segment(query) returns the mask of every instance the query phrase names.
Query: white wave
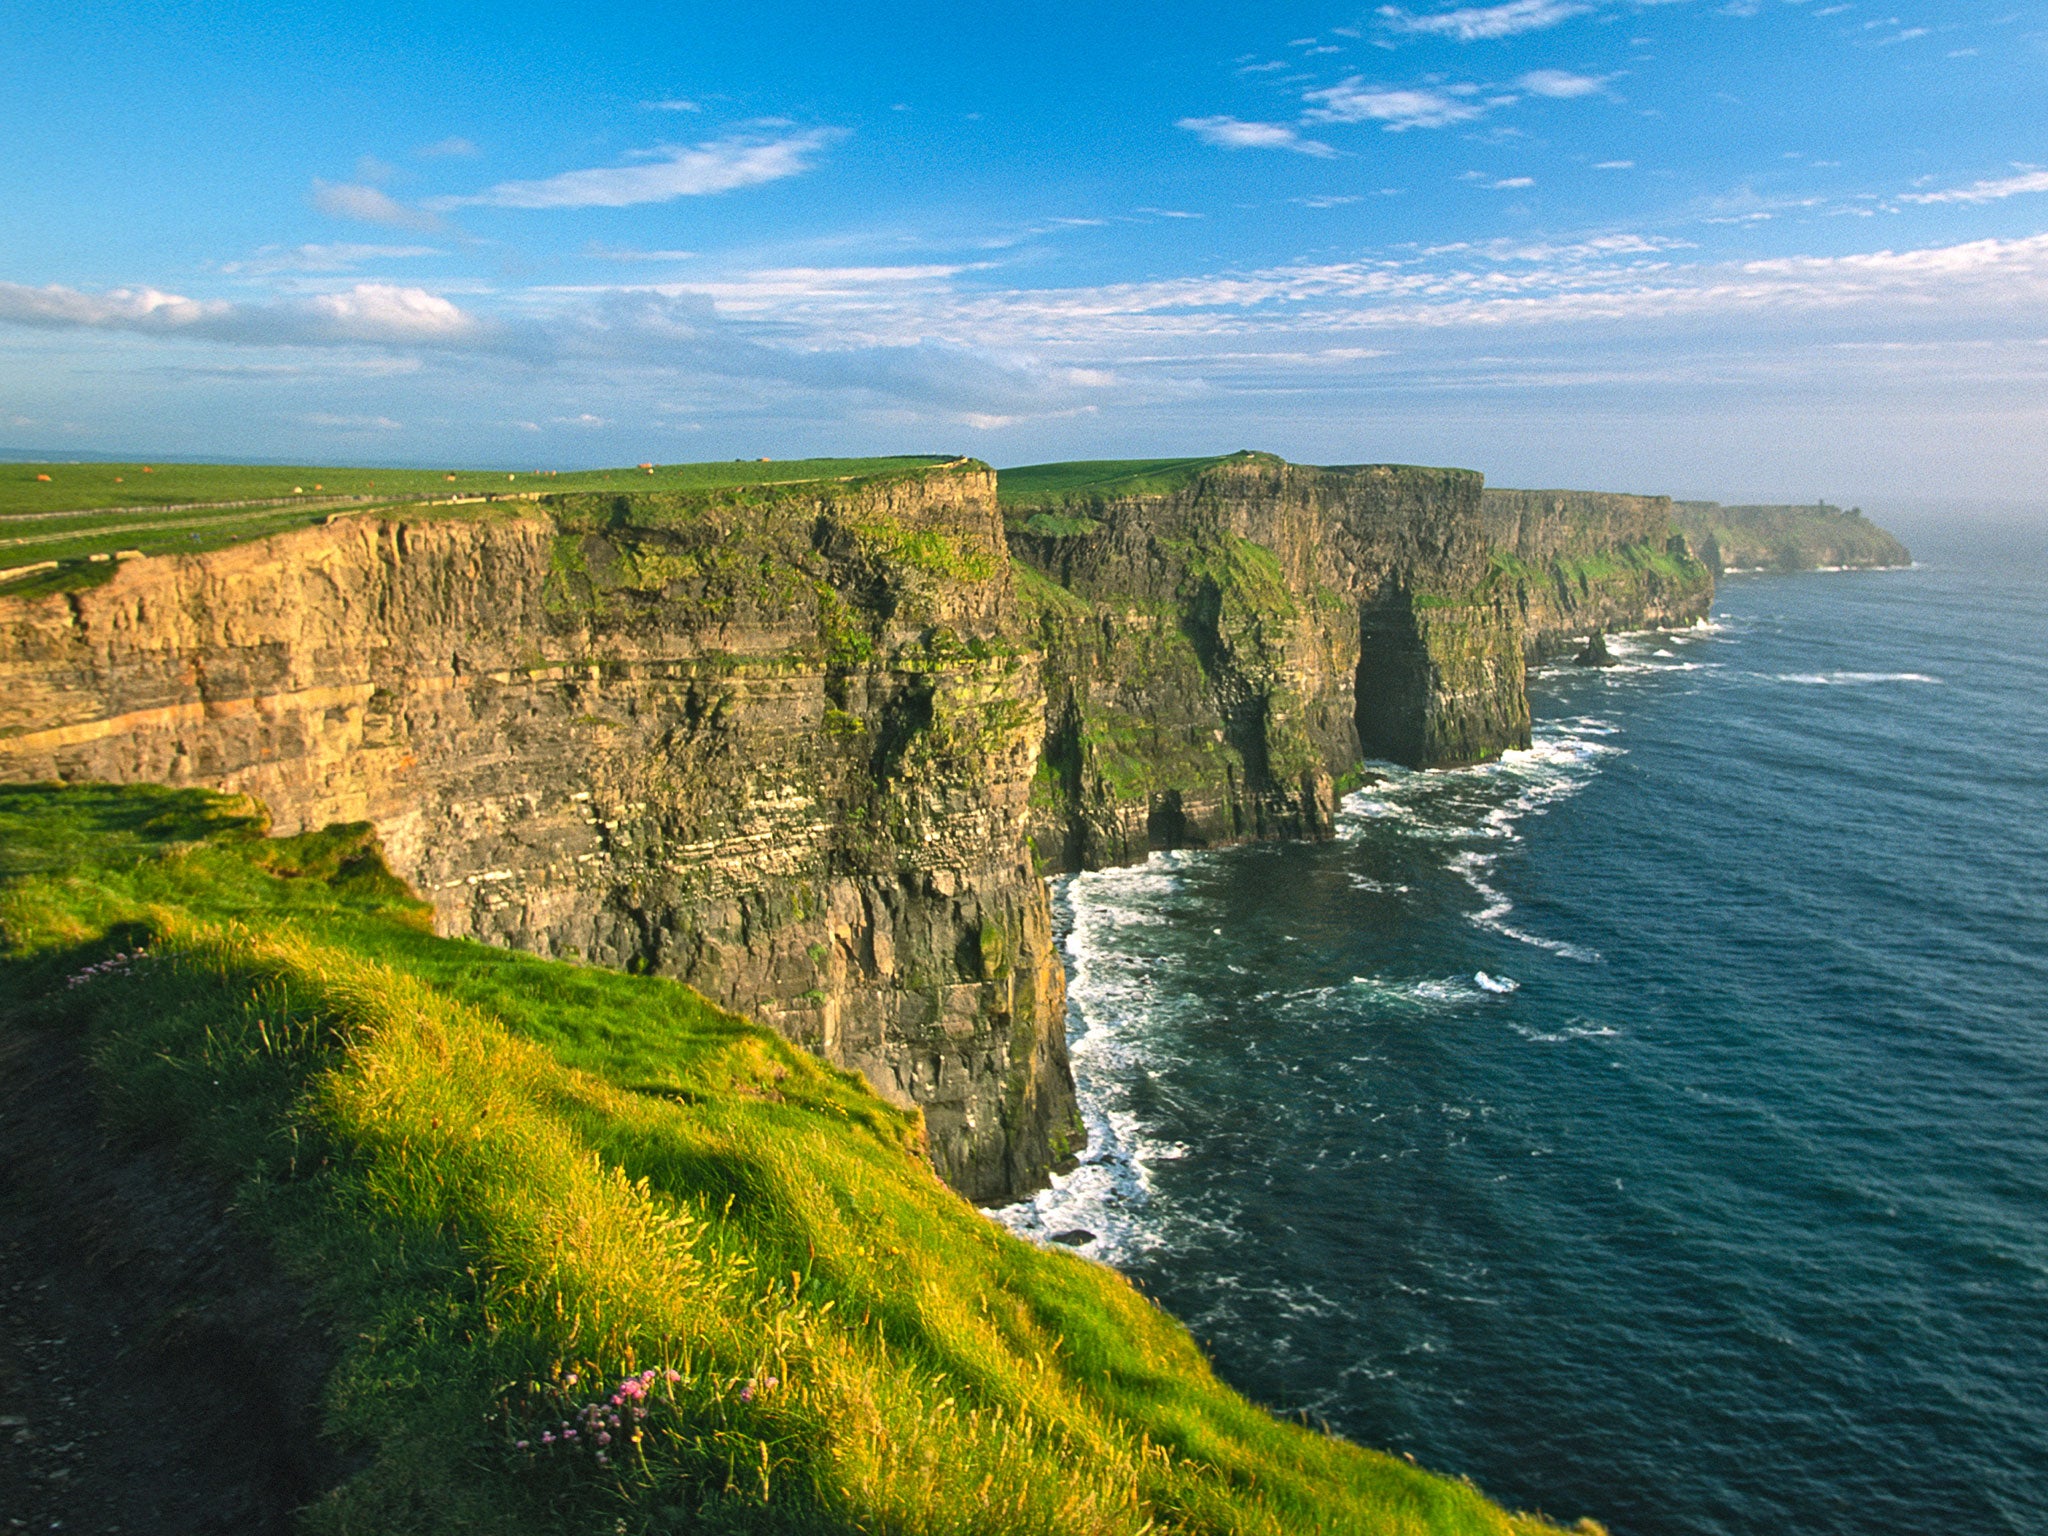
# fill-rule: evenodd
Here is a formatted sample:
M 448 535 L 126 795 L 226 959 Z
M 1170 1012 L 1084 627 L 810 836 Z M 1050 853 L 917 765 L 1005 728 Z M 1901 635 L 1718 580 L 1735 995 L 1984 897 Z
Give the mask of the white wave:
M 1511 1022 L 1510 1027 L 1524 1038 L 1537 1043 L 1565 1043 L 1578 1040 L 1619 1038 L 1621 1032 L 1615 1028 L 1586 1020 L 1573 1020 L 1562 1030 L 1544 1031 L 1519 1022 Z
M 1615 723 L 1590 714 L 1544 723 L 1527 749 L 1508 752 L 1492 762 L 1459 769 L 1422 772 L 1389 767 L 1379 783 L 1345 798 L 1337 835 L 1355 840 L 1374 827 L 1417 842 L 1459 845 L 1446 863 L 1483 899 L 1481 908 L 1467 916 L 1475 925 L 1580 962 L 1597 964 L 1602 958 L 1597 950 L 1528 932 L 1505 921 L 1515 904 L 1487 879 L 1499 855 L 1487 847 L 1519 842 L 1522 822 L 1581 792 L 1606 760 L 1626 751 L 1610 739 L 1620 733 Z M 1354 874 L 1354 887 L 1373 888 Z
M 1153 1199 L 1152 1166 L 1188 1155 L 1186 1146 L 1151 1136 L 1128 1102 L 1131 1083 L 1175 1065 L 1148 1030 L 1161 997 L 1173 994 L 1154 985 L 1163 956 L 1148 953 L 1147 931 L 1170 922 L 1183 892 L 1176 871 L 1193 861 L 1188 854 L 1155 854 L 1142 865 L 1087 872 L 1055 882 L 1055 905 L 1064 923 L 1063 945 L 1069 966 L 1069 1052 L 1087 1144 L 1076 1168 L 1053 1177 L 1049 1188 L 1024 1201 L 988 1213 L 1000 1224 L 1033 1241 L 1064 1246 L 1107 1263 L 1123 1263 L 1164 1241 L 1144 1212 Z
M 1772 680 L 1784 683 L 1813 686 L 1863 686 L 1888 683 L 1940 684 L 1943 680 L 1930 675 L 1914 672 L 1891 672 L 1833 671 L 1824 673 L 1797 673 L 1775 674 Z
M 1347 875 L 1352 888 L 1376 894 L 1405 894 L 1410 892 L 1411 887 L 1405 884 L 1397 884 L 1380 881 L 1354 872 Z
M 1502 995 L 1509 994 L 1519 990 L 1519 982 L 1509 977 L 1495 977 L 1484 971 L 1479 971 L 1474 974 L 1474 981 L 1485 992 Z

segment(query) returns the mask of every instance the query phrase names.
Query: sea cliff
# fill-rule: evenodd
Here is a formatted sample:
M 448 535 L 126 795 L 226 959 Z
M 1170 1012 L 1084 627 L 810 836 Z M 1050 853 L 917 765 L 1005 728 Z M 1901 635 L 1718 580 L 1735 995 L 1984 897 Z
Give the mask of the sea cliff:
M 1482 503 L 1485 528 L 1496 561 L 1513 586 L 1527 656 L 1533 662 L 1573 651 L 1585 637 L 1605 631 L 1687 626 L 1706 617 L 1713 596 L 1713 574 L 1675 524 L 1670 497 L 1577 491 L 1486 488 Z
M 1127 861 L 1155 848 L 1329 833 L 1336 791 L 1357 781 L 1371 759 L 1428 769 L 1480 761 L 1529 743 L 1525 665 L 1557 654 L 1599 630 L 1691 625 L 1707 614 L 1713 578 L 1671 528 L 1669 498 L 1487 490 L 1474 472 L 1385 465 L 1318 467 L 1246 452 L 1220 459 L 1051 464 L 1004 472 L 1002 501 L 1025 608 L 1046 658 L 1047 737 L 1032 798 L 1031 836 L 1043 866 L 1069 870 Z
M 1724 506 L 1713 502 L 1684 501 L 1673 504 L 1674 520 L 1714 573 L 1753 571 L 1789 572 L 1822 569 L 1866 569 L 1900 567 L 1912 564 L 1911 553 L 1896 537 L 1866 519 L 1859 508 L 1842 509 L 1829 504 Z
M 1043 466 L 998 477 L 973 460 L 774 482 L 699 465 L 645 490 L 574 490 L 500 504 L 354 511 L 226 548 L 85 566 L 52 589 L 0 600 L 0 779 L 199 785 L 257 797 L 283 833 L 371 822 L 395 871 L 431 904 L 438 932 L 685 982 L 920 1111 L 934 1166 L 972 1199 L 1006 1201 L 1038 1185 L 1081 1141 L 1064 1038 L 1064 993 L 1042 874 L 1142 858 L 1150 849 L 1331 834 L 1337 797 L 1380 760 L 1426 768 L 1479 761 L 1529 741 L 1525 666 L 1592 630 L 1688 623 L 1704 613 L 1712 580 L 1671 533 L 1663 499 L 1484 490 L 1473 471 L 1383 465 L 1318 467 L 1246 452 L 1212 460 Z
M 1025 652 L 991 471 L 968 461 L 937 470 L 715 492 L 577 495 L 434 516 L 357 515 L 202 556 L 127 561 L 102 586 L 0 605 L 0 776 L 202 785 L 255 795 L 284 832 L 364 819 L 377 825 L 394 869 L 432 903 L 439 931 L 681 980 L 869 1080 L 886 1099 L 923 1110 L 934 1165 L 971 1198 L 999 1201 L 1040 1183 L 1078 1135 L 1064 1040 L 1064 984 L 1023 828 L 1044 717 L 1036 657 Z

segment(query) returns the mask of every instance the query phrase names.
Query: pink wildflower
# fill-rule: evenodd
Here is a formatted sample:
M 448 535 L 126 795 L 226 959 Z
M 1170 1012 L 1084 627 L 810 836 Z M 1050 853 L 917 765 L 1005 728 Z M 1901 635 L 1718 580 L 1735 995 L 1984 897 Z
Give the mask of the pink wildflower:
M 667 1381 L 672 1384 L 679 1382 L 681 1379 L 681 1373 L 673 1368 L 669 1368 L 664 1373 Z
M 750 1380 L 741 1390 L 739 1394 L 739 1400 L 744 1403 L 751 1403 L 754 1396 L 754 1383 Z
M 596 1436 L 597 1442 L 600 1446 L 608 1446 L 611 1442 L 611 1435 L 607 1432 L 601 1432 Z

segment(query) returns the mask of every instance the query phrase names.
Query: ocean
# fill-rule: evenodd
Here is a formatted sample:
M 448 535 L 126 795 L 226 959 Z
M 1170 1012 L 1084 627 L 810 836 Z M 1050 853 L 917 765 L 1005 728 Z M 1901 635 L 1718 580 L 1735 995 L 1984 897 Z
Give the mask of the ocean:
M 1081 1167 L 1000 1220 L 1118 1267 L 1196 1332 L 1227 1380 L 1269 1407 L 1474 1481 L 1508 1506 L 1605 1522 L 1617 1536 L 2048 1530 L 2048 536 L 2037 529 L 1904 530 L 1923 563 L 1908 571 L 1726 578 L 1709 624 L 1683 635 L 1623 638 L 1613 670 L 1547 669 L 1532 679 L 1536 744 L 1496 764 L 1441 773 L 1394 772 L 1346 801 L 1336 841 L 1177 853 L 1059 883 L 1074 1065 L 1093 1142 Z

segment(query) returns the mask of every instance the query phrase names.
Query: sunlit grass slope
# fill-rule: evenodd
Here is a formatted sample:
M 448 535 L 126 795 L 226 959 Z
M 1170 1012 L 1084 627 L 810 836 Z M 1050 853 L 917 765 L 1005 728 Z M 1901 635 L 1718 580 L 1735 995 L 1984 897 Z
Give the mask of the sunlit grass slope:
M 160 788 L 0 788 L 0 1027 L 84 1054 L 115 1133 L 171 1145 L 232 1195 L 234 1212 L 316 1302 L 340 1353 L 325 1409 L 351 1474 L 305 1517 L 313 1532 L 924 1531 L 1540 1532 L 1461 1484 L 1272 1418 L 1219 1384 L 1185 1331 L 1109 1270 L 1012 1239 L 940 1184 L 918 1155 L 919 1124 L 838 1073 L 683 987 L 436 938 L 360 827 L 273 841 L 248 801 Z

